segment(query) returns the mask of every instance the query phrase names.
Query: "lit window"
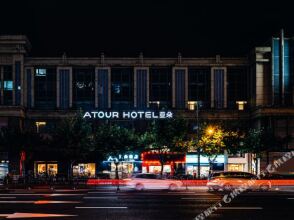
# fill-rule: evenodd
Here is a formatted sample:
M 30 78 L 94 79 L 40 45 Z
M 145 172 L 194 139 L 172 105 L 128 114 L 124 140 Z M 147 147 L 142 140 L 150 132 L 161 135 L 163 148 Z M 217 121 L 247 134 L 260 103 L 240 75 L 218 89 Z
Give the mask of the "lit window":
M 13 90 L 13 81 L 4 81 L 4 90 Z
M 37 130 L 37 132 L 38 134 L 41 128 L 46 126 L 46 122 L 42 121 L 39 121 L 35 122 L 35 123 Z
M 236 103 L 239 111 L 240 110 L 244 110 L 245 109 L 245 105 L 248 103 L 245 101 L 236 101 Z
M 37 68 L 36 71 L 36 76 L 46 76 L 46 69 Z
M 228 171 L 244 171 L 244 165 L 242 164 L 228 164 Z
M 197 102 L 195 101 L 188 101 L 188 109 L 192 111 L 195 110 L 196 104 L 197 106 Z

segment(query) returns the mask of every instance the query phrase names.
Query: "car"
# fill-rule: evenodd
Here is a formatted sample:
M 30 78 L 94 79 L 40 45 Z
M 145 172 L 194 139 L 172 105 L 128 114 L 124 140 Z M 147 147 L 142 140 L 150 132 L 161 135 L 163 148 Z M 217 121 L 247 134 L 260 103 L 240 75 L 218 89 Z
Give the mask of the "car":
M 132 178 L 124 180 L 127 188 L 135 189 L 140 191 L 146 189 L 162 189 L 175 190 L 179 189 L 182 185 L 182 182 L 177 180 L 163 178 L 159 175 L 148 173 L 141 173 L 133 176 Z
M 225 171 L 221 172 L 212 173 L 209 177 L 207 185 L 209 191 L 217 191 L 221 190 L 226 191 L 231 191 L 237 188 L 242 187 L 243 187 L 249 190 L 253 190 L 268 191 L 271 187 L 271 182 L 268 180 L 264 180 L 259 178 L 255 175 L 247 172 Z

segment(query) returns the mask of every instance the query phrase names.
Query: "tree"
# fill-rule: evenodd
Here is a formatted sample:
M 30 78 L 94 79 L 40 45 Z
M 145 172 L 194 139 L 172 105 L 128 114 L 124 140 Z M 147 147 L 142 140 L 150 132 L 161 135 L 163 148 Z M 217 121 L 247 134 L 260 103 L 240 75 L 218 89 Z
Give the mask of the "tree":
M 0 151 L 7 152 L 9 156 L 10 160 L 10 165 L 15 166 L 18 161 L 21 152 L 25 152 L 26 156 L 26 161 L 31 160 L 29 159 L 33 156 L 31 155 L 41 147 L 45 141 L 39 134 L 32 130 L 17 128 L 19 129 L 5 127 L 0 129 Z M 23 167 L 23 174 L 25 174 L 25 170 Z
M 116 179 L 119 179 L 118 168 L 119 162 L 120 164 L 119 157 L 121 155 L 123 155 L 128 152 L 134 150 L 137 144 L 137 136 L 134 131 L 134 130 L 121 127 L 117 125 L 110 125 L 104 124 L 100 126 L 99 126 L 97 130 L 94 135 L 94 140 L 96 148 L 96 152 L 103 156 L 104 158 L 109 157 L 111 156 L 114 160 L 115 166 L 116 166 L 115 175 Z
M 190 152 L 201 152 L 201 154 L 208 157 L 209 165 L 209 174 L 212 170 L 212 166 L 216 159 L 219 154 L 223 154 L 226 151 L 232 152 L 232 151 L 236 150 L 240 143 L 240 136 L 237 132 L 233 131 L 226 131 L 219 125 L 208 125 L 204 123 L 198 128 L 198 133 L 193 135 L 187 140 L 177 143 L 181 146 L 186 146 Z M 200 166 L 200 162 L 198 157 L 198 166 Z
M 275 137 L 275 136 L 272 130 L 261 127 L 262 128 L 256 129 L 249 129 L 244 139 L 244 147 L 246 151 L 254 154 L 255 168 L 256 175 L 258 172 L 258 160 L 262 158 L 263 153 L 266 152 L 267 158 L 267 163 L 269 163 L 269 152 L 273 150 L 281 149 L 281 148 L 284 143 L 281 139 Z
M 79 111 L 75 116 L 71 117 L 67 117 L 67 118 L 61 121 L 57 128 L 53 133 L 52 144 L 52 148 L 54 148 L 63 155 L 65 159 L 69 161 L 68 172 L 68 177 L 72 177 L 72 169 L 73 165 L 76 161 L 85 159 L 95 150 L 94 145 L 91 124 L 83 118 L 81 113 Z
M 178 145 L 177 143 L 185 139 L 188 133 L 188 129 L 187 122 L 182 119 L 171 119 L 167 120 L 161 120 L 153 121 L 147 131 L 139 137 L 139 145 L 143 147 L 141 148 L 146 151 L 152 151 L 156 153 L 161 167 L 161 176 L 163 173 L 163 166 L 166 162 L 166 158 L 165 153 L 170 152 L 186 152 L 186 148 Z

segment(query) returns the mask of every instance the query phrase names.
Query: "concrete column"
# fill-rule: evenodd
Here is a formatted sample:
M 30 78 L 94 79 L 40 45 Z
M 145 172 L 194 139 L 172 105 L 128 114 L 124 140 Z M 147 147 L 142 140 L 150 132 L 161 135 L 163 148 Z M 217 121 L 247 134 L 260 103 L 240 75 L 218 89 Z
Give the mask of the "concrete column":
M 15 70 L 16 72 L 15 65 L 15 60 L 13 57 L 12 72 L 12 79 L 13 83 L 12 96 L 12 105 L 15 105 L 15 91 L 17 88 L 16 89 L 15 76 Z
M 68 70 L 69 72 L 69 108 L 73 107 L 72 106 L 72 67 L 67 67 L 59 66 L 61 67 L 57 67 L 57 73 L 56 78 L 57 86 L 56 84 L 57 92 L 57 108 L 60 108 L 60 70 Z
M 138 107 L 137 106 L 137 70 L 139 69 L 135 68 L 134 69 L 134 75 L 133 80 L 134 88 L 133 92 L 134 96 L 134 108 Z
M 215 105 L 214 100 L 214 72 L 215 68 L 213 68 L 215 67 L 211 68 L 211 84 L 210 82 L 211 86 L 211 92 L 210 90 L 211 93 L 211 97 L 210 95 L 211 99 L 211 108 L 214 108 L 214 103 Z
M 108 108 L 111 108 L 111 90 L 112 92 L 111 87 L 111 68 L 108 68 Z
M 147 92 L 146 96 L 147 94 L 147 104 L 146 105 L 148 109 L 150 106 L 150 72 L 148 67 L 147 72 L 147 86 L 146 84 Z
M 72 108 L 73 98 L 73 85 L 72 87 L 73 81 L 73 74 L 72 67 L 68 67 L 69 71 L 69 108 Z
M 227 68 L 225 67 L 212 67 L 211 70 L 211 108 L 214 108 L 215 106 L 214 88 L 214 81 L 215 83 L 214 76 L 214 71 L 217 70 L 223 70 L 224 72 L 224 79 L 223 86 L 224 90 L 223 92 L 224 96 L 224 100 L 222 101 L 224 101 L 223 106 L 225 108 L 227 108 Z
M 137 72 L 140 70 L 146 70 L 146 75 L 147 73 L 146 78 L 146 106 L 149 107 L 149 68 L 147 67 L 135 67 L 134 70 L 134 107 L 136 108 L 138 104 L 137 101 Z
M 60 74 L 59 70 L 61 69 L 57 68 L 56 77 L 56 107 L 59 108 L 60 108 Z
M 227 79 L 227 68 L 224 67 L 223 70 L 224 68 L 224 101 L 223 105 L 224 103 L 224 108 L 227 108 L 227 84 L 228 86 Z
M 4 87 L 3 89 L 4 85 L 4 79 L 3 72 L 3 68 L 4 67 L 0 66 L 0 83 L 2 83 L 1 87 L 0 88 L 0 95 L 1 99 L 0 100 L 0 104 L 3 104 L 4 102 Z
M 172 108 L 175 108 L 175 93 L 176 95 L 175 86 L 175 68 L 173 68 L 172 71 Z
M 108 102 L 108 108 L 111 108 L 111 68 L 109 67 L 96 67 L 95 70 L 95 84 L 96 82 L 95 89 L 95 106 L 96 108 L 100 108 L 102 106 L 99 106 L 99 93 L 98 93 L 100 88 L 99 87 L 99 70 L 107 70 L 108 78 L 108 82 L 107 86 L 108 98 L 107 96 Z
M 99 93 L 98 88 L 99 90 L 98 85 L 98 71 L 96 67 L 95 69 L 95 108 L 98 108 L 98 91 Z
M 186 67 L 173 67 L 172 72 L 172 107 L 175 108 L 176 106 L 176 92 L 177 92 L 175 87 L 176 83 L 176 79 L 175 74 L 177 70 L 183 70 L 185 73 L 185 81 L 184 79 L 185 86 L 184 84 L 185 88 L 184 94 L 185 108 L 189 107 L 188 106 L 188 68 Z
M 189 79 L 188 76 L 188 68 L 185 68 L 185 107 L 187 110 L 188 106 L 188 100 L 189 102 L 188 97 L 189 88 L 187 87 L 189 87 L 188 80 Z
M 32 79 L 31 77 L 32 82 L 31 83 L 32 91 L 30 92 L 32 92 L 31 96 L 32 94 L 31 106 L 34 107 L 35 105 L 35 91 L 34 87 L 35 89 L 34 84 L 35 80 L 33 79 L 35 79 L 34 75 L 35 77 L 35 68 L 34 67 L 30 68 L 32 69 Z
M 23 106 L 28 107 L 27 100 L 28 97 L 27 94 L 28 89 L 32 89 L 30 88 L 28 88 L 27 85 L 27 70 L 28 70 L 30 69 L 32 72 L 31 68 L 26 68 L 24 70 L 24 75 L 23 79 L 24 77 L 23 90 L 24 92 L 23 97 L 23 101 L 22 105 L 25 105 Z

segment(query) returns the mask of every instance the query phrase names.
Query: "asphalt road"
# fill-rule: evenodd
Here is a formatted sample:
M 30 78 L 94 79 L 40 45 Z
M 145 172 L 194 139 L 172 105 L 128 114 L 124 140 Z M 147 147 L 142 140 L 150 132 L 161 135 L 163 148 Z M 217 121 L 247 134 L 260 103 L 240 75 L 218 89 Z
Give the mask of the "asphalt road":
M 40 217 L 37 219 L 80 219 L 84 220 L 89 219 L 130 220 L 134 219 L 139 220 L 143 220 L 171 219 L 180 220 L 185 219 L 192 220 L 200 213 L 223 199 L 224 193 L 209 193 L 204 190 L 176 191 L 145 191 L 141 192 L 121 190 L 118 194 L 115 190 L 109 189 L 100 189 L 96 190 L 61 190 L 42 192 L 34 191 L 0 192 L 0 219 L 8 219 L 30 217 Z M 222 202 L 222 207 L 214 211 L 207 219 L 280 219 L 294 219 L 293 206 L 294 208 L 294 192 L 246 192 L 238 196 L 229 203 Z

